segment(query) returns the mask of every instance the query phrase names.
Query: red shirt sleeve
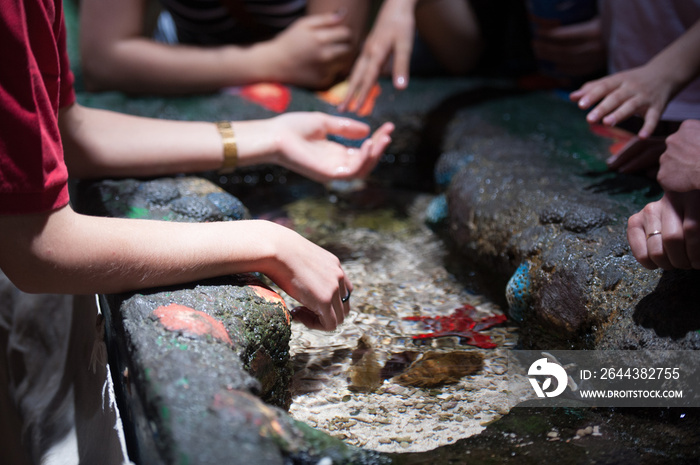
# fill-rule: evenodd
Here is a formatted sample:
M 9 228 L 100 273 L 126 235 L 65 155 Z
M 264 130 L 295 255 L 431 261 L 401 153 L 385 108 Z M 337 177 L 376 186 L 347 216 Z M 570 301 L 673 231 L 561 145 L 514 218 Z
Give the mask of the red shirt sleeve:
M 58 125 L 58 109 L 74 103 L 73 79 L 66 51 L 66 34 L 61 0 L 33 0 L 28 2 L 3 1 L 0 10 L 0 43 L 2 47 L 3 64 L 0 68 L 0 214 L 17 214 L 49 211 L 66 205 L 69 201 L 67 185 L 68 173 L 64 162 L 62 145 Z

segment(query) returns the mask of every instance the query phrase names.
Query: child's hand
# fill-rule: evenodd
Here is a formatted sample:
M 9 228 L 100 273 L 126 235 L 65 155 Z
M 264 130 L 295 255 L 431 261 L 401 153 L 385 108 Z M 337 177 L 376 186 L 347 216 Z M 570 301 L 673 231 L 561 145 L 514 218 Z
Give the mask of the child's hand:
M 341 23 L 342 16 L 332 13 L 319 15 L 307 16 L 296 21 L 271 41 L 258 48 L 266 52 L 270 58 L 266 66 L 273 68 L 267 73 L 271 80 L 311 88 L 328 88 L 334 81 L 338 73 L 349 67 L 350 54 L 352 50 L 352 37 L 350 29 Z
M 394 128 L 393 123 L 385 123 L 368 139 L 358 148 L 349 148 L 339 143 L 328 140 L 326 136 L 335 135 L 350 139 L 359 139 L 369 135 L 369 127 L 365 124 L 349 118 L 331 116 L 320 112 L 306 113 L 286 113 L 270 120 L 272 126 L 269 130 L 275 137 L 277 157 L 271 161 L 319 182 L 344 179 L 361 178 L 367 176 L 376 165 L 383 152 L 391 140 L 390 135 Z
M 349 296 L 353 289 L 351 282 L 345 274 L 337 257 L 291 230 L 270 222 L 270 232 L 262 239 L 273 247 L 271 258 L 261 265 L 261 271 L 292 297 L 304 306 L 294 310 L 294 317 L 310 328 L 314 329 L 333 330 L 344 321 L 350 310 Z
M 351 110 L 361 108 L 369 92 L 377 80 L 382 69 L 389 59 L 393 56 L 393 78 L 394 86 L 399 89 L 404 89 L 408 86 L 409 71 L 415 25 L 414 12 L 415 2 L 399 0 L 386 0 L 383 4 L 374 26 L 364 44 L 361 54 L 356 60 L 350 75 L 348 91 L 346 98 L 339 106 L 340 111 Z
M 648 138 L 653 132 L 667 104 L 671 97 L 672 87 L 671 81 L 658 72 L 652 66 L 647 65 L 618 73 L 586 83 L 579 89 L 571 93 L 570 97 L 572 101 L 578 102 L 578 106 L 584 110 L 599 102 L 588 114 L 586 118 L 589 123 L 601 121 L 608 126 L 616 125 L 627 118 L 639 113 L 644 119 L 644 123 L 637 135 L 643 139 Z

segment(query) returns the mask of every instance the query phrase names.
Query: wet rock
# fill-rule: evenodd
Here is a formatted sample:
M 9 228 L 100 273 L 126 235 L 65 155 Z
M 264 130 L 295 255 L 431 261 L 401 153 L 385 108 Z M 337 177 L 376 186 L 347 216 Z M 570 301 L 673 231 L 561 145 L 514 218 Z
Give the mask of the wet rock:
M 613 219 L 609 214 L 598 208 L 585 205 L 572 204 L 568 202 L 563 202 L 549 205 L 540 212 L 539 219 L 542 224 L 562 224 L 563 228 L 566 230 L 578 233 L 583 233 L 593 229 L 610 223 Z
M 212 221 L 221 219 L 218 215 L 219 212 L 215 209 L 214 205 L 206 199 L 197 197 L 183 197 L 175 200 L 170 203 L 170 207 L 172 211 L 179 214 L 192 219 L 195 221 L 200 222 Z
M 190 177 L 177 177 L 175 178 L 163 178 L 145 181 L 132 179 L 95 181 L 82 181 L 77 184 L 76 208 L 81 211 L 107 216 L 188 222 L 225 221 L 242 219 L 250 216 L 247 210 L 239 200 L 215 185 L 200 178 Z
M 460 152 L 470 159 L 452 177 L 446 194 L 449 208 L 449 231 L 459 250 L 471 262 L 514 279 L 505 289 L 513 318 L 522 320 L 521 342 L 525 348 L 620 348 L 664 347 L 671 349 L 698 348 L 698 338 L 691 332 L 673 329 L 672 316 L 680 308 L 699 308 L 693 296 L 677 306 L 684 287 L 689 289 L 698 278 L 691 273 L 683 280 L 673 279 L 658 287 L 662 272 L 645 270 L 632 257 L 625 238 L 627 218 L 659 194 L 652 180 L 610 173 L 605 166 L 609 141 L 592 133 L 574 105 L 550 96 L 534 94 L 462 109 L 446 131 L 445 166 L 454 166 Z M 678 317 L 693 327 L 693 316 Z M 527 275 L 519 267 L 528 262 Z M 645 311 L 651 301 L 656 311 Z M 646 328 L 655 328 L 657 339 Z
M 165 205 L 181 196 L 180 192 L 175 182 L 171 179 L 156 179 L 151 181 L 139 183 L 138 191 L 151 203 L 154 205 Z

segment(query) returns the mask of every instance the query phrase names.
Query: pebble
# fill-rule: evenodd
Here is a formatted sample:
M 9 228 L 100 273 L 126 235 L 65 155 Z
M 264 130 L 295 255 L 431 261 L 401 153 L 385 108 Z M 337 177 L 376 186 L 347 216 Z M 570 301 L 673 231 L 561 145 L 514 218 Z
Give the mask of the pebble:
M 559 433 L 555 431 L 551 431 L 547 433 L 547 437 L 550 438 L 557 438 L 559 437 Z

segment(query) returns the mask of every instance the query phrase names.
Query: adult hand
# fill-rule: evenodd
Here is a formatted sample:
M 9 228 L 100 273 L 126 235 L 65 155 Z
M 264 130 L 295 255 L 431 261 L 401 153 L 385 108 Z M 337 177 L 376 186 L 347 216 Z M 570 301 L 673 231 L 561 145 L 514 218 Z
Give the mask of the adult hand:
M 547 29 L 538 30 L 532 42 L 533 49 L 536 59 L 553 63 L 558 71 L 571 77 L 589 76 L 605 68 L 606 60 L 604 43 L 601 28 L 601 21 L 598 16 L 588 21 Z
M 364 44 L 360 55 L 353 66 L 349 79 L 348 93 L 345 99 L 339 106 L 340 111 L 360 109 L 371 89 L 376 82 L 382 69 L 389 59 L 393 56 L 393 66 L 392 73 L 394 86 L 398 89 L 404 89 L 408 86 L 410 59 L 412 50 L 415 25 L 414 11 L 416 2 L 412 0 L 384 0 L 374 25 Z
M 354 287 L 343 270 L 337 257 L 291 230 L 275 224 L 270 224 L 274 229 L 273 235 L 267 237 L 266 243 L 273 245 L 275 260 L 267 262 L 267 266 L 263 265 L 261 271 L 292 297 L 304 306 L 293 309 L 293 317 L 312 329 L 333 330 L 344 321 L 350 310 L 349 296 Z
M 657 178 L 659 182 L 665 190 L 684 192 L 700 189 L 700 120 L 686 120 L 681 125 L 678 131 L 666 138 L 666 150 L 660 158 L 660 166 Z
M 637 113 L 644 117 L 644 123 L 637 135 L 641 138 L 647 138 L 651 136 L 672 94 L 673 87 L 671 81 L 652 65 L 648 64 L 643 66 L 614 74 L 585 84 L 579 89 L 570 94 L 571 100 L 578 102 L 578 106 L 584 110 L 599 102 L 586 116 L 587 122 L 592 123 L 601 121 L 608 126 L 612 126 Z
M 653 177 L 658 169 L 659 158 L 665 149 L 665 143 L 663 138 L 652 137 L 647 139 L 642 139 L 637 136 L 630 139 L 622 149 L 608 159 L 607 162 L 609 168 L 624 173 L 629 173 L 643 171 Z
M 303 17 L 295 22 L 271 41 L 262 45 L 262 49 L 267 51 L 270 60 L 266 61 L 271 68 L 269 73 L 271 80 L 311 88 L 327 88 L 334 82 L 340 72 L 348 68 L 352 47 L 352 35 L 350 29 L 342 24 L 343 16 L 335 13 L 328 13 Z
M 645 268 L 652 269 L 661 268 L 667 270 L 676 268 L 683 269 L 700 269 L 700 189 L 683 193 L 671 192 L 666 192 L 661 200 L 647 204 L 643 210 L 631 216 L 628 222 L 627 236 L 634 256 Z
M 281 115 L 270 120 L 272 127 L 269 132 L 275 135 L 277 156 L 272 162 L 280 165 L 319 182 L 341 179 L 361 178 L 367 176 L 376 165 L 383 152 L 391 140 L 390 135 L 394 128 L 393 123 L 385 123 L 368 139 L 364 141 L 360 148 L 349 148 L 341 144 L 327 139 L 329 134 L 351 139 L 358 139 L 368 136 L 370 131 L 369 126 L 353 119 L 333 116 L 318 112 L 306 113 L 301 112 Z

